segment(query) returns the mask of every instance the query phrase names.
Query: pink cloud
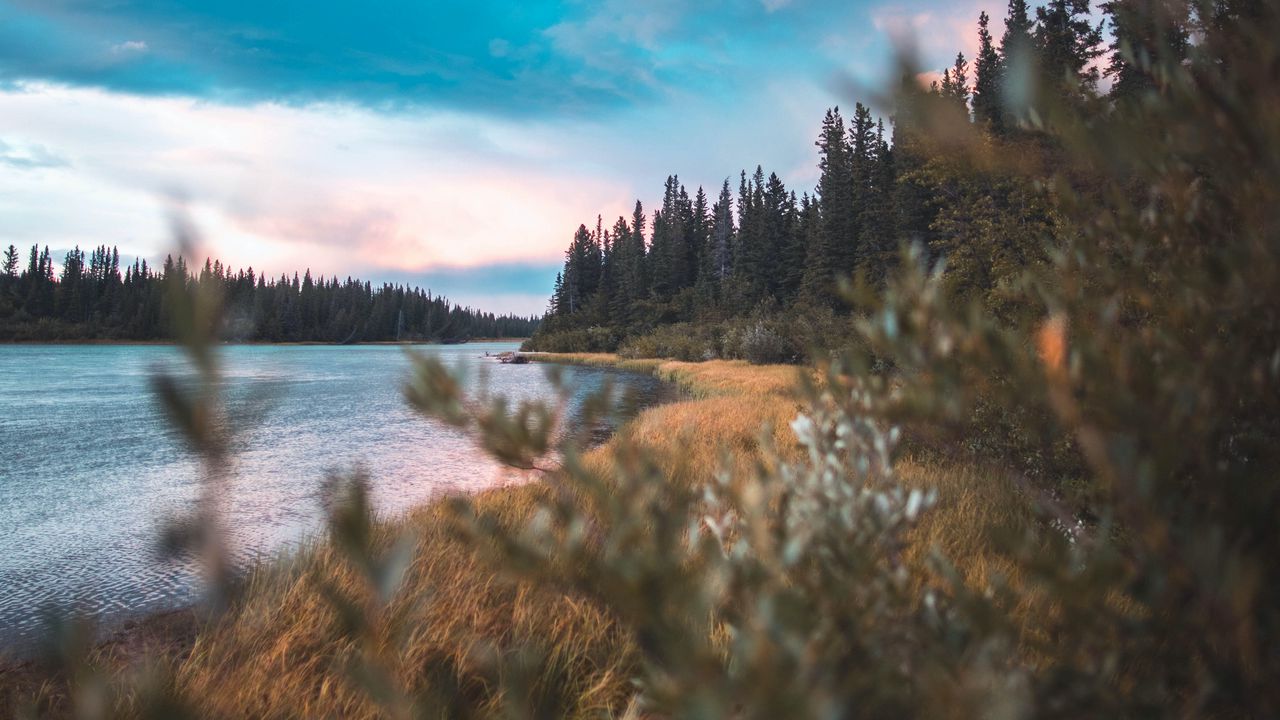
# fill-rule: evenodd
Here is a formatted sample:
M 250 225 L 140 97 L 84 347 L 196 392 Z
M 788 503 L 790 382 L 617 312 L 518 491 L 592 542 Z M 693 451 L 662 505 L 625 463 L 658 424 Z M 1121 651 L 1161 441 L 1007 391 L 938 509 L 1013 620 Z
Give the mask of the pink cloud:
M 898 4 L 882 6 L 871 11 L 872 21 L 877 30 L 889 34 L 897 40 L 916 48 L 922 62 L 931 67 L 929 73 L 936 71 L 936 78 L 929 76 L 928 80 L 940 79 L 942 69 L 951 65 L 957 52 L 962 52 L 971 65 L 978 48 L 977 18 L 984 9 L 991 17 L 992 33 L 998 38 L 1003 17 L 1003 6 L 992 9 L 993 4 L 985 0 L 968 0 L 939 6 L 935 5 L 926 9 Z
M 409 271 L 440 265 L 463 267 L 510 261 L 546 261 L 558 258 L 577 224 L 600 212 L 629 214 L 633 190 L 616 179 L 557 159 L 568 156 L 573 138 L 530 126 L 455 115 L 419 117 L 385 116 L 345 107 L 219 106 L 184 100 L 121 96 L 94 90 L 35 85 L 22 92 L 0 92 L 0 110 L 8 124 L 77 159 L 77 175 L 14 185 L 14 191 L 32 195 L 20 205 L 29 216 L 42 206 L 75 207 L 85 227 L 83 242 L 119 244 L 127 254 L 154 256 L 169 250 L 163 198 L 176 193 L 204 234 L 205 251 L 233 263 L 278 272 L 310 267 L 317 272 L 344 274 L 354 263 Z M 65 220 L 58 231 L 68 238 Z M 82 120 L 95 118 L 91 129 Z

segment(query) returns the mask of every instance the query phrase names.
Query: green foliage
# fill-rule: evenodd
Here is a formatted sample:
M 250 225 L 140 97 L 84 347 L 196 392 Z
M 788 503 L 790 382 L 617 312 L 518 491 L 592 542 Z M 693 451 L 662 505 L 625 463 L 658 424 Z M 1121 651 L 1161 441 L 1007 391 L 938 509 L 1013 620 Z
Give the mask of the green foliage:
M 699 361 L 722 357 L 723 339 L 719 326 L 703 323 L 677 323 L 659 327 L 648 333 L 628 338 L 618 349 L 618 354 L 625 358 L 668 358 L 686 361 Z
M 794 429 L 808 456 L 694 488 L 672 486 L 642 455 L 599 478 L 567 457 L 562 481 L 570 488 L 520 531 L 505 534 L 482 514 L 463 514 L 475 541 L 490 549 L 496 564 L 591 594 L 614 610 L 638 637 L 645 656 L 638 683 L 645 709 L 673 717 L 999 716 L 1004 717 L 1269 717 L 1280 711 L 1274 677 L 1280 674 L 1280 527 L 1274 522 L 1280 503 L 1280 347 L 1279 244 L 1280 132 L 1255 122 L 1280 107 L 1269 73 L 1277 59 L 1275 8 L 1250 6 L 1203 18 L 1187 61 L 1169 54 L 1149 65 L 1151 89 L 1097 117 L 1074 98 L 1037 93 L 1021 132 L 1039 136 L 1051 168 L 998 154 L 981 130 L 942 128 L 953 116 L 920 102 L 917 126 L 955 166 L 948 177 L 972 181 L 974 166 L 1015 188 L 1013 195 L 968 195 L 1018 207 L 1026 233 L 1041 238 L 1036 259 L 1008 263 L 994 283 L 961 285 L 921 246 L 906 252 L 893 279 L 856 321 L 863 348 L 830 365 L 825 383 L 812 389 Z M 899 562 L 913 521 L 928 511 L 930 495 L 906 492 L 893 476 L 894 424 L 903 427 L 913 443 L 945 451 L 970 441 L 983 450 L 987 472 L 1012 481 L 1039 513 L 1037 521 L 1018 528 L 977 528 L 1010 571 L 973 585 L 938 552 L 927 571 Z M 1019 234 L 988 221 L 971 221 L 972 261 L 989 266 Z M 958 215 L 943 211 L 934 230 L 948 235 Z

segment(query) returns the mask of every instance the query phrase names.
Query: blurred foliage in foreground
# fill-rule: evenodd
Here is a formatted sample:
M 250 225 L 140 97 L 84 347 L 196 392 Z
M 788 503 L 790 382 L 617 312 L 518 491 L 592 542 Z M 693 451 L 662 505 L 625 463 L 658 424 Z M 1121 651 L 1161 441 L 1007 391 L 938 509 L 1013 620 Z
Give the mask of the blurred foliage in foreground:
M 528 717 L 620 713 L 630 717 L 1274 717 L 1280 714 L 1280 484 L 1280 252 L 1280 55 L 1277 7 L 1265 1 L 1186 5 L 1141 0 L 1124 5 L 1141 38 L 1189 35 L 1194 41 L 1171 56 L 1165 43 L 1125 44 L 1135 89 L 1100 112 L 1065 101 L 1058 83 L 1028 83 L 1019 131 L 1055 152 L 1049 166 L 994 152 L 984 129 L 949 121 L 945 97 L 904 89 L 901 109 L 919 120 L 938 162 L 918 170 L 961 181 L 975 173 L 999 173 L 1042 189 L 1062 230 L 1044 258 L 986 296 L 965 302 L 920 250 L 907 249 L 883 293 L 859 299 L 858 350 L 822 363 L 792 426 L 803 452 L 773 454 L 700 483 L 672 482 L 670 469 L 623 438 L 608 466 L 584 464 L 571 438 L 558 439 L 555 408 L 476 403 L 437 362 L 421 359 L 408 398 L 423 412 L 476 433 L 496 458 L 528 468 L 553 451 L 563 462 L 520 518 L 470 498 L 454 500 L 449 516 L 464 545 L 496 573 L 597 606 L 619 630 L 619 652 L 631 652 L 634 695 L 583 710 L 568 693 L 582 669 L 532 638 L 494 637 L 505 651 L 419 659 L 408 683 L 398 640 L 424 629 L 396 627 L 396 604 L 423 600 L 403 595 L 410 541 L 375 542 L 358 483 L 336 497 L 332 532 L 359 591 L 320 586 L 341 638 L 329 655 L 388 717 Z M 1008 483 L 1036 513 L 1032 521 L 973 528 L 1006 570 L 975 581 L 943 547 L 921 548 L 915 528 L 947 509 L 932 490 L 902 483 L 895 458 L 905 448 L 942 457 L 966 444 L 985 460 L 973 482 Z M 176 400 L 171 404 L 198 434 L 204 413 Z M 484 670 L 462 684 L 459 662 Z M 159 698 L 182 690 L 156 680 Z
M 1276 716 L 1280 709 L 1280 483 L 1280 84 L 1280 24 L 1275 3 L 1125 3 L 1125 17 L 1147 43 L 1121 42 L 1142 89 L 1112 100 L 1105 111 L 1079 107 L 1058 84 L 1028 81 L 1019 120 L 1027 139 L 1054 149 L 1048 166 L 996 151 L 982 127 L 954 122 L 947 97 L 905 89 L 899 106 L 926 130 L 911 142 L 931 145 L 921 177 L 943 175 L 958 184 L 981 173 L 998 173 L 1042 187 L 1063 230 L 1045 258 L 987 297 L 959 303 L 944 274 L 908 250 L 882 296 L 860 298 L 868 309 L 856 325 L 863 348 L 829 364 L 793 427 L 808 456 L 692 488 L 673 486 L 641 456 L 620 463 L 608 477 L 585 471 L 568 455 L 561 483 L 573 489 L 515 532 L 463 510 L 474 541 L 488 547 L 499 566 L 583 592 L 614 611 L 634 634 L 642 658 L 637 680 L 643 709 L 682 717 L 995 716 Z M 912 442 L 944 452 L 959 441 L 990 444 L 991 473 L 1016 481 L 1038 510 L 1042 521 L 992 534 L 988 541 L 1012 563 L 1009 578 L 972 587 L 940 553 L 924 568 L 902 562 L 909 528 L 932 505 L 929 491 L 907 491 L 895 480 L 892 457 L 902 427 Z M 1154 40 L 1189 33 L 1195 40 L 1186 47 Z

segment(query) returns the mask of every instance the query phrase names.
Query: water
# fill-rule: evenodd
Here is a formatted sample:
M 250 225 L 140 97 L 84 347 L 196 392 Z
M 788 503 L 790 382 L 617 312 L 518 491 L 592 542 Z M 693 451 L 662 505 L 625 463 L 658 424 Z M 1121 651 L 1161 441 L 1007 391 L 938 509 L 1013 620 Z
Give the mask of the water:
M 192 562 L 162 558 L 157 543 L 165 525 L 195 508 L 200 483 L 199 464 L 165 418 L 149 382 L 158 368 L 180 373 L 184 367 L 179 350 L 163 346 L 0 346 L 0 650 L 28 647 L 43 629 L 44 610 L 76 610 L 108 626 L 125 618 L 190 603 L 198 597 L 198 570 Z M 232 474 L 222 497 L 233 555 L 239 563 L 286 548 L 323 527 L 322 484 L 328 474 L 362 469 L 369 475 L 372 499 L 378 512 L 392 516 L 441 493 L 476 490 L 511 480 L 512 475 L 484 457 L 464 434 L 410 410 L 401 393 L 411 365 L 404 348 L 393 346 L 232 346 L 221 349 L 228 408 L 237 428 Z M 516 398 L 554 398 L 544 365 L 500 365 L 479 356 L 516 348 L 496 343 L 415 347 L 466 369 L 474 389 L 485 367 L 490 391 Z M 650 403 L 665 391 L 654 378 L 605 369 L 565 367 L 573 398 L 570 408 L 608 381 Z

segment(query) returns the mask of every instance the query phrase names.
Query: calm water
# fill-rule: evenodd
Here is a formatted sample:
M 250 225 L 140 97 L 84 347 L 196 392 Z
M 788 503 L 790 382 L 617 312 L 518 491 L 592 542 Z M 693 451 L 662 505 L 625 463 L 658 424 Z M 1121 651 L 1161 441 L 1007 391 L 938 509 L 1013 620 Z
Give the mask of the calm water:
M 157 369 L 183 370 L 178 350 L 160 346 L 0 346 L 0 648 L 22 649 L 42 630 L 42 609 L 74 608 L 109 625 L 131 615 L 188 603 L 198 596 L 197 574 L 193 564 L 160 558 L 156 542 L 165 523 L 193 509 L 199 492 L 198 464 L 165 420 L 148 382 Z M 410 364 L 403 348 L 391 346 L 233 346 L 222 349 L 229 411 L 240 429 L 232 476 L 223 500 L 235 555 L 241 562 L 288 546 L 322 527 L 321 488 L 326 474 L 359 468 L 369 473 L 375 506 L 381 513 L 396 514 L 438 493 L 479 489 L 511 478 L 486 459 L 463 434 L 411 412 L 401 394 Z M 516 347 L 500 343 L 417 347 L 465 368 L 474 387 L 486 368 L 490 390 L 514 398 L 553 397 L 545 366 L 500 365 L 479 356 Z M 565 368 L 577 401 L 609 382 L 651 403 L 665 390 L 651 377 L 587 368 Z

